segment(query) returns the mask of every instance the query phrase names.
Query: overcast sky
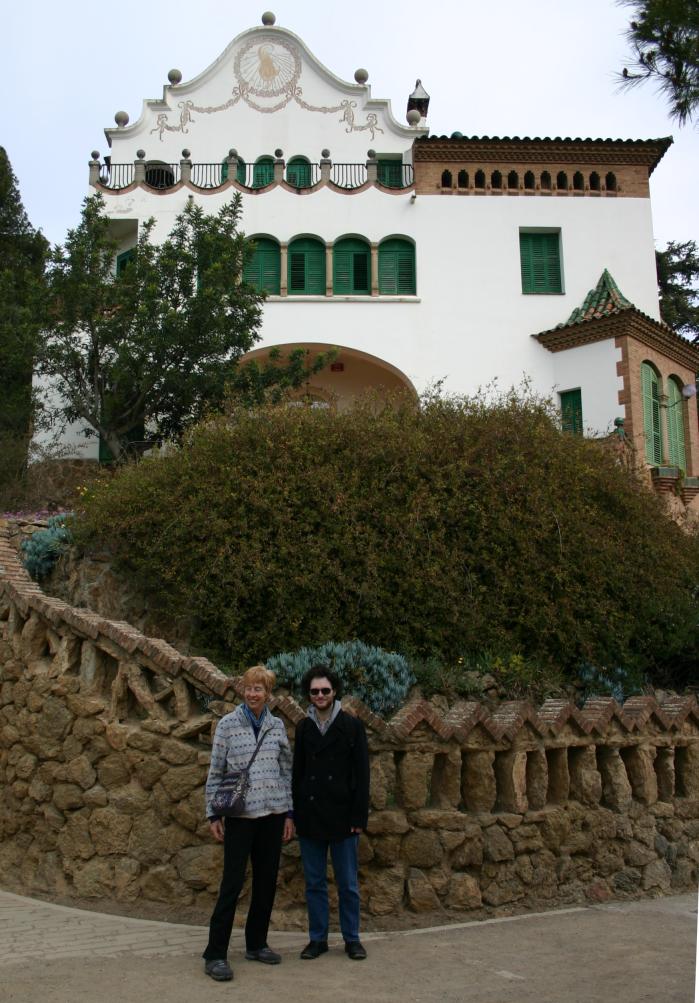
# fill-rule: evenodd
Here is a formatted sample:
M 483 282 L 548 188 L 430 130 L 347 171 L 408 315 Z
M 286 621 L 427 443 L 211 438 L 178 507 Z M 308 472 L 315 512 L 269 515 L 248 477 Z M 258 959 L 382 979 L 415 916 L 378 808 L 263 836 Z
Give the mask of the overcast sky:
M 278 23 L 300 36 L 319 60 L 340 77 L 352 81 L 356 67 L 367 68 L 373 97 L 391 99 L 394 116 L 403 123 L 407 98 L 419 76 L 431 97 L 428 125 L 434 135 L 459 131 L 468 136 L 559 136 L 645 139 L 673 135 L 675 142 L 651 178 L 656 245 L 663 248 L 668 240 L 699 239 L 699 130 L 691 126 L 680 129 L 668 116 L 665 100 L 648 83 L 630 92 L 619 91 L 615 75 L 623 66 L 629 50 L 624 34 L 631 12 L 609 0 L 508 0 L 450 3 L 445 0 L 357 1 L 345 5 L 317 0 L 270 2 Z M 114 112 L 124 108 L 136 122 L 144 98 L 160 98 L 169 68 L 181 69 L 185 81 L 203 71 L 239 32 L 259 24 L 264 5 L 246 0 L 121 0 L 117 3 L 77 0 L 20 0 L 4 7 L 0 51 L 5 86 L 0 135 L 19 181 L 22 198 L 31 220 L 53 242 L 62 241 L 68 228 L 75 225 L 87 188 L 89 151 L 109 152 L 103 129 L 114 125 Z

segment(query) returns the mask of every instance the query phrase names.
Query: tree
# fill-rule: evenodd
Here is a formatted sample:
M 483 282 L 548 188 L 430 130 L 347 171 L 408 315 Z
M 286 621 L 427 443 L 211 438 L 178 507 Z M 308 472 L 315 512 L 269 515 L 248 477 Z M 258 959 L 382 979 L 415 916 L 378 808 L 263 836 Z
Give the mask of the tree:
M 634 56 L 633 66 L 622 70 L 622 84 L 632 86 L 650 79 L 656 82 L 669 101 L 671 114 L 682 125 L 691 120 L 699 104 L 699 0 L 619 0 L 622 4 L 631 7 L 635 17 L 630 23 L 628 37 Z
M 237 366 L 240 359 L 257 341 L 264 295 L 243 280 L 243 267 L 253 248 L 239 229 L 241 200 L 238 194 L 213 217 L 190 202 L 178 217 L 168 238 L 160 246 L 152 241 L 154 219 L 145 223 L 135 248 L 121 267 L 115 268 L 116 250 L 101 195 L 86 198 L 80 223 L 51 254 L 48 278 L 48 320 L 37 368 L 63 400 L 52 408 L 67 421 L 83 420 L 86 435 L 99 434 L 116 460 L 164 438 L 177 438 L 188 424 L 220 406 L 229 391 L 251 400 L 263 400 L 272 384 L 296 386 L 325 363 L 322 358 L 307 366 L 296 352 L 284 363 L 277 354 L 267 365 Z
M 680 333 L 699 343 L 699 248 L 694 240 L 683 242 L 669 242 L 664 251 L 656 251 L 656 261 L 660 299 L 660 310 L 662 319 Z
M 48 244 L 44 237 L 32 227 L 22 204 L 15 176 L 5 149 L 0 146 L 0 301 L 2 305 L 0 316 L 0 439 L 3 457 L 3 485 L 17 481 L 25 468 L 32 420 L 32 374 L 38 335 L 41 326 L 44 265 Z

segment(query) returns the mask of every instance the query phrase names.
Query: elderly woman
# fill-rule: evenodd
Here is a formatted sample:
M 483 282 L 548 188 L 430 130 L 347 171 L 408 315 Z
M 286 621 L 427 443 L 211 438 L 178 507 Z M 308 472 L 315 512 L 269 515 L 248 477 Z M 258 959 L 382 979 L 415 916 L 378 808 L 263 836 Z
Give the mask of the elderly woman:
M 291 816 L 291 752 L 285 728 L 281 720 L 270 714 L 267 704 L 276 680 L 274 673 L 262 666 L 254 666 L 243 674 L 244 703 L 221 719 L 216 729 L 206 789 L 207 816 L 214 839 L 224 844 L 223 874 L 218 898 L 210 922 L 209 941 L 203 955 L 206 974 L 216 981 L 227 981 L 233 978 L 227 955 L 237 902 L 245 877 L 248 859 L 252 862 L 252 894 L 245 927 L 246 959 L 269 964 L 279 964 L 282 958 L 267 945 L 267 935 L 275 894 L 282 841 L 287 842 L 294 834 Z M 250 785 L 242 815 L 220 819 L 212 806 L 212 799 L 225 773 L 246 769 L 257 746 L 257 753 L 250 769 Z

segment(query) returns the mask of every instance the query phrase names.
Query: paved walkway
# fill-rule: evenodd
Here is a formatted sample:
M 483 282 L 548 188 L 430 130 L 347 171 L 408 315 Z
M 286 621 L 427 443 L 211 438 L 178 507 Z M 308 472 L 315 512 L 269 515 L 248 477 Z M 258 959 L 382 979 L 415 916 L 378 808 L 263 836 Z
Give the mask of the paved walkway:
M 301 933 L 275 933 L 269 940 L 283 955 L 283 965 L 271 968 L 242 959 L 242 934 L 236 930 L 230 954 L 236 980 L 217 985 L 203 975 L 200 957 L 206 934 L 204 928 L 146 921 L 67 908 L 0 892 L 0 1001 L 10 1003 L 138 1003 L 201 1003 L 238 997 L 266 1003 L 289 1000 L 329 1003 L 433 1003 L 690 1003 L 694 999 L 697 919 L 696 895 L 564 909 L 516 917 L 364 937 L 370 958 L 359 965 L 346 958 L 339 943 L 316 962 L 301 962 L 297 956 L 306 939 Z

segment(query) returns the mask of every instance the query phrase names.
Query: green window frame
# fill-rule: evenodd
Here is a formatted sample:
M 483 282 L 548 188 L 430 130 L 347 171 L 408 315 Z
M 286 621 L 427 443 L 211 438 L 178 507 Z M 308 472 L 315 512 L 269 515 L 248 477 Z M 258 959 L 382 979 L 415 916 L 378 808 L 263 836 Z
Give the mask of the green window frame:
M 333 293 L 338 294 L 345 294 L 366 295 L 370 294 L 371 274 L 371 254 L 369 245 L 356 238 L 344 238 L 335 243 L 333 249 Z
M 274 161 L 272 157 L 266 156 L 258 159 L 253 166 L 253 188 L 261 188 L 271 184 L 274 180 Z
M 246 184 L 246 165 L 244 160 L 237 158 L 236 179 L 239 184 L 244 185 Z M 223 159 L 221 166 L 221 183 L 225 182 L 228 178 L 228 163 L 227 159 Z
M 378 254 L 378 272 L 379 294 L 386 295 L 416 295 L 416 285 L 415 250 L 413 243 L 400 238 L 391 238 L 380 244 Z
M 310 188 L 312 184 L 311 169 L 311 163 L 304 157 L 294 157 L 288 161 L 286 172 L 286 179 L 288 184 L 298 189 Z
M 377 178 L 379 182 L 386 187 L 393 188 L 403 188 L 403 164 L 401 159 L 379 159 L 377 169 Z
M 662 462 L 662 445 L 660 415 L 660 382 L 658 374 L 649 363 L 645 362 L 641 364 L 641 380 L 642 402 L 646 460 L 651 464 L 659 466 Z
M 668 399 L 667 416 L 668 438 L 668 451 L 670 464 L 686 472 L 686 461 L 684 415 L 685 400 L 677 381 L 671 377 L 668 381 Z
M 322 242 L 313 238 L 299 238 L 289 244 L 287 253 L 288 265 L 287 269 L 288 273 L 287 286 L 289 295 L 326 295 L 326 248 Z
M 128 266 L 135 258 L 135 248 L 131 248 L 116 255 L 116 275 L 120 276 Z
M 254 248 L 251 258 L 246 262 L 243 272 L 244 280 L 257 288 L 274 295 L 280 295 L 281 260 L 280 255 L 280 247 L 274 240 L 267 238 L 253 238 Z
M 522 294 L 562 294 L 560 241 L 560 231 L 542 232 L 519 231 Z
M 561 424 L 563 431 L 577 435 L 583 435 L 583 418 L 581 388 L 571 389 L 560 393 Z

